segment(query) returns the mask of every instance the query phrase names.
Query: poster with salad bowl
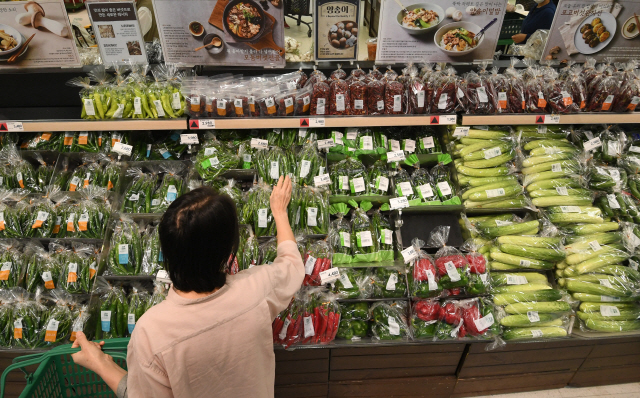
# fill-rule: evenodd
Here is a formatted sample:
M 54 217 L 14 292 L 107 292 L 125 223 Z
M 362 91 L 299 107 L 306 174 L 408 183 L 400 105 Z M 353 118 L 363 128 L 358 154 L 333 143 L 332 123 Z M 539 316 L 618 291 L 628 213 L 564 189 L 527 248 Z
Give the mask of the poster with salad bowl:
M 432 0 L 418 3 L 414 0 L 382 0 L 381 16 L 376 57 L 378 63 L 397 62 L 422 62 L 426 60 L 433 62 L 468 62 L 493 59 L 493 57 L 506 9 L 507 0 L 466 1 Z
M 543 54 L 542 60 L 572 61 L 583 62 L 588 57 L 592 57 L 599 61 L 603 61 L 606 57 L 612 57 L 620 61 L 627 59 L 638 59 L 640 55 L 640 3 L 636 0 L 560 0 Z
M 175 63 L 187 66 L 198 65 L 236 65 L 266 67 L 285 67 L 283 9 L 283 0 L 181 0 L 178 7 L 175 0 L 153 0 L 154 9 L 166 63 Z
M 78 52 L 71 34 L 71 29 L 63 0 L 38 0 L 34 1 L 22 1 L 0 2 L 0 69 L 9 68 L 40 67 L 69 67 L 81 65 Z

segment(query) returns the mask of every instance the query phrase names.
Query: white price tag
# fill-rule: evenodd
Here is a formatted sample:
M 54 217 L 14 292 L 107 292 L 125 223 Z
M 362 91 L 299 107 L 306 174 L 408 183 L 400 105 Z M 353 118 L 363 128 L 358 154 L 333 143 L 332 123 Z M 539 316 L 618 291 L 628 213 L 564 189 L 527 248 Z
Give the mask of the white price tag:
M 557 190 L 558 195 L 565 196 L 569 196 L 567 187 L 556 187 L 556 192 Z
M 486 193 L 488 198 L 498 197 L 501 196 L 505 196 L 505 192 L 504 188 L 499 188 L 495 189 L 485 190 Z
M 264 208 L 258 210 L 258 227 L 261 228 L 267 228 L 267 219 L 268 209 Z
M 280 330 L 279 336 L 280 340 L 284 340 L 286 337 L 289 325 L 290 325 L 291 321 L 289 318 L 286 318 L 283 324 L 281 331 Z
M 402 95 L 394 95 L 393 98 L 394 98 L 393 109 L 394 112 L 400 112 L 402 109 Z
M 607 296 L 603 295 L 599 297 L 600 298 L 602 302 L 619 302 L 621 301 L 620 297 Z
M 404 142 L 404 151 L 407 152 L 411 153 L 415 152 L 416 144 L 415 140 L 409 139 L 405 139 Z
M 373 242 L 371 232 L 369 231 L 362 231 L 357 233 L 358 246 L 361 247 L 368 247 L 373 246 Z
M 423 199 L 428 199 L 434 197 L 435 195 L 432 188 L 430 184 L 425 184 L 418 187 L 418 188 Z
M 352 191 L 354 193 L 364 192 L 366 189 L 365 183 L 363 177 L 357 177 L 359 178 L 352 179 L 351 182 L 353 188 Z
M 215 119 L 199 119 L 195 125 L 195 127 L 193 123 L 191 124 L 191 128 L 200 129 L 215 129 L 216 127 Z
M 383 176 L 378 176 L 376 180 L 375 187 L 378 190 L 383 192 L 387 192 L 389 184 L 389 180 L 387 177 Z
M 312 227 L 317 226 L 317 219 L 318 209 L 313 207 L 309 207 L 308 209 L 307 207 L 307 226 L 311 226 Z
M 507 284 L 510 285 L 518 285 L 527 284 L 528 282 L 526 277 L 525 276 L 508 274 L 507 277 Z
M 530 322 L 538 322 L 541 320 L 537 311 L 527 311 L 527 316 Z
M 21 122 L 6 122 L 6 132 L 17 132 L 24 131 L 23 123 Z M 88 110 L 86 114 L 89 114 Z M 1 122 L 0 122 L 1 125 L 3 123 Z
M 588 243 L 590 247 L 593 251 L 598 251 L 602 249 L 598 241 L 595 240 Z
M 544 123 L 547 124 L 559 124 L 560 122 L 560 115 L 546 115 L 545 118 Z
M 410 262 L 418 257 L 418 255 L 413 246 L 411 246 L 401 251 L 401 255 L 403 256 L 404 262 L 405 264 Z
M 474 322 L 479 332 L 487 329 L 495 323 L 495 318 L 494 320 L 493 314 L 490 313 L 484 317 L 476 320 L 474 320 Z
M 439 124 L 442 125 L 452 125 L 456 124 L 457 120 L 457 116 L 455 115 L 441 115 L 439 118 Z
M 425 93 L 424 91 L 418 91 L 416 94 L 417 101 L 418 105 L 418 108 L 420 108 L 424 107 Z
M 343 230 L 340 234 L 341 246 L 346 247 L 351 247 L 351 243 L 350 240 L 351 236 L 349 232 L 344 232 Z
M 620 310 L 615 306 L 605 305 L 601 305 L 600 308 L 600 312 L 602 316 L 610 317 L 615 316 L 620 316 Z
M 453 134 L 454 137 L 467 137 L 470 129 L 470 127 L 456 127 Z
M 640 153 L 640 147 L 636 146 L 630 146 L 629 149 L 630 152 L 639 153 Z
M 358 135 L 358 129 L 356 128 L 348 128 L 347 131 L 346 138 L 349 140 L 356 140 Z
M 607 194 L 607 198 L 609 205 L 612 209 L 620 209 L 620 206 L 615 195 L 616 194 Z
M 428 269 L 426 271 L 428 282 L 428 286 L 430 291 L 433 291 L 438 289 L 438 287 L 437 283 L 435 279 L 435 276 L 432 270 Z
M 405 156 L 404 151 L 400 150 L 395 151 L 387 152 L 387 161 L 388 163 L 392 162 L 396 162 L 400 161 L 405 160 Z
M 141 102 L 141 98 L 139 97 L 135 97 L 134 100 L 134 115 L 141 115 L 142 113 Z M 199 103 L 199 97 L 194 97 L 198 99 L 198 105 Z M 192 98 L 192 104 L 195 104 Z
M 610 288 L 612 288 L 612 286 L 609 280 L 607 279 L 599 279 L 600 286 L 601 285 Z
M 273 161 L 271 162 L 270 163 L 270 177 L 275 180 L 279 179 L 280 175 L 279 168 L 279 164 L 277 161 Z
M 311 162 L 307 160 L 302 160 L 300 164 L 300 168 L 299 177 L 304 178 L 308 175 L 310 170 Z
M 96 116 L 94 104 L 92 99 L 85 99 L 83 100 L 84 104 L 85 111 L 88 116 Z
M 304 330 L 304 337 L 306 338 L 311 337 L 315 335 L 314 327 L 312 317 L 308 316 L 303 318 Z
M 399 325 L 395 319 L 395 318 L 391 317 L 388 317 L 389 333 L 391 335 L 399 335 L 400 333 L 400 329 Z
M 340 275 L 339 279 L 345 289 L 349 289 L 353 288 L 353 285 L 348 277 L 348 275 L 346 274 L 340 274 Z
M 485 103 L 488 102 L 488 98 L 485 87 L 481 86 L 476 88 L 476 92 L 478 97 L 479 102 Z
M 429 136 L 427 137 L 423 137 L 421 143 L 423 149 L 428 149 L 433 148 L 435 147 L 434 138 L 435 137 Z
M 398 140 L 390 139 L 389 142 L 389 146 L 391 151 L 397 151 L 401 150 L 400 143 Z
M 309 121 L 309 127 L 312 128 L 325 127 L 325 119 L 323 118 L 310 118 Z M 320 98 L 318 101 L 319 102 Z
M 580 213 L 581 211 L 580 207 L 576 206 L 561 206 L 561 211 L 564 213 Z
M 209 156 L 212 155 L 217 151 L 215 147 L 207 147 L 206 149 L 205 147 L 204 154 L 205 156 Z
M 336 145 L 333 139 L 326 139 L 324 140 L 318 140 L 317 143 L 318 149 L 322 149 L 329 148 L 336 146 Z
M 551 171 L 554 172 L 562 172 L 562 168 L 560 163 L 555 163 L 551 165 Z
M 521 259 L 519 265 L 526 268 L 530 267 L 531 263 L 531 261 L 529 260 Z
M 532 337 L 534 338 L 538 338 L 543 337 L 543 332 L 540 330 L 531 330 Z
M 339 269 L 334 267 L 319 273 L 322 285 L 335 282 L 335 281 L 339 279 L 340 275 Z
M 589 151 L 602 146 L 602 143 L 599 137 L 596 137 L 584 143 L 584 149 L 587 151 Z
M 448 275 L 450 278 L 451 282 L 456 282 L 461 280 L 461 277 L 456 268 L 453 262 L 450 261 L 445 263 L 445 267 Z
M 315 176 L 314 179 L 314 184 L 317 188 L 318 187 L 331 184 L 330 175 L 328 174 L 321 174 L 323 175 Z
M 439 110 L 443 110 L 446 109 L 447 106 L 448 96 L 446 93 L 442 93 L 439 98 L 438 103 L 438 108 Z
M 510 221 L 496 220 L 495 221 L 495 222 L 497 226 L 502 226 L 511 225 L 514 223 Z
M 448 183 L 449 182 L 443 181 L 438 183 L 437 182 L 437 186 L 440 191 L 441 194 L 445 196 L 447 195 L 451 195 L 452 193 L 451 188 Z
M 392 273 L 389 277 L 389 278 L 386 285 L 386 290 L 389 291 L 395 291 L 396 289 L 396 284 L 398 281 L 398 274 L 394 273 Z
M 317 259 L 315 257 L 311 256 L 310 255 L 307 259 L 307 260 L 305 263 L 305 274 L 307 275 L 311 275 L 312 273 Z
M 398 187 L 400 192 L 402 196 L 408 196 L 413 195 L 413 190 L 410 182 L 402 182 L 398 183 Z
M 373 137 L 369 136 L 364 136 L 360 138 L 360 149 L 365 150 L 373 150 Z
M 263 149 L 267 149 L 268 147 L 268 140 L 265 140 L 256 138 L 252 138 L 250 144 L 252 148 Z
M 133 146 L 121 143 L 122 142 L 118 142 L 113 146 L 112 151 L 120 155 L 129 156 L 130 156 L 132 152 Z
M 409 207 L 409 203 L 407 197 L 402 196 L 404 197 L 392 198 L 389 201 L 391 210 L 394 210 Z
M 196 134 L 181 134 L 180 137 L 180 143 L 186 145 L 195 145 L 199 144 L 198 135 Z
M 489 159 L 499 156 L 502 154 L 500 148 L 501 147 L 493 147 L 495 148 L 491 148 L 484 151 L 484 158 L 488 160 Z

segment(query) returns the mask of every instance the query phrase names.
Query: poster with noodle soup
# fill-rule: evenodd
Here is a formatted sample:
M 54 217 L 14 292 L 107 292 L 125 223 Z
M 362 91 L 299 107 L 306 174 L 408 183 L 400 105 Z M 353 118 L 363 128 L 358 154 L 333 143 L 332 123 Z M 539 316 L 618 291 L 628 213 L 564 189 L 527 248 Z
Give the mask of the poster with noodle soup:
M 197 65 L 226 66 L 238 65 L 262 67 L 285 67 L 284 34 L 284 7 L 283 0 L 182 0 L 178 3 L 174 0 L 153 0 L 153 4 L 164 56 L 165 62 L 189 66 Z
M 617 61 L 621 61 L 640 58 L 640 3 L 636 0 L 569 0 L 559 0 L 556 12 L 547 42 L 542 56 L 543 60 L 548 59 L 561 61 L 565 60 L 581 62 L 592 56 L 598 61 L 603 61 L 608 57 L 612 57 Z
M 454 1 L 448 0 L 403 1 L 404 9 L 394 0 L 382 0 L 381 15 L 376 56 L 376 63 L 400 62 L 469 62 L 493 59 L 502 24 L 506 11 L 507 0 Z M 478 38 L 478 33 L 486 27 L 485 33 Z

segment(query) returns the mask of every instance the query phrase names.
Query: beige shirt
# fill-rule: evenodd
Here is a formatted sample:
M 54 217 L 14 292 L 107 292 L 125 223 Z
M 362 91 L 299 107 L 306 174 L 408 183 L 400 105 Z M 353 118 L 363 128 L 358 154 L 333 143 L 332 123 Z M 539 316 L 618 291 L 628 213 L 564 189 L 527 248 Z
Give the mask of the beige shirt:
M 217 397 L 274 397 L 275 361 L 272 337 L 272 322 L 279 312 L 285 309 L 301 285 L 304 277 L 304 267 L 295 242 L 287 241 L 278 245 L 276 259 L 273 264 L 254 267 L 227 278 L 226 284 L 212 295 L 198 299 L 185 299 L 171 289 L 166 300 L 145 313 L 137 323 L 128 346 L 128 369 L 127 392 L 129 397 Z

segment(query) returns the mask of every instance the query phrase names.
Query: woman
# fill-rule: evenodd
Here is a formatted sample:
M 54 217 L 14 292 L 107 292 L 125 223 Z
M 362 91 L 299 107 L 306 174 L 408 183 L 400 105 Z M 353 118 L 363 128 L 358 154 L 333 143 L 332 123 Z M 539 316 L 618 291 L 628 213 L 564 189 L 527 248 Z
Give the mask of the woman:
M 536 7 L 530 10 L 528 15 L 524 20 L 521 29 L 521 33 L 512 36 L 514 43 L 518 44 L 523 43 L 536 31 L 541 29 L 550 30 L 556 10 L 556 5 L 550 0 L 533 0 L 537 3 Z
M 291 180 L 281 177 L 271 194 L 270 205 L 277 228 L 277 258 L 272 264 L 254 267 L 234 275 L 226 275 L 223 269 L 234 261 L 238 243 L 238 223 L 234 202 L 227 196 L 219 195 L 209 188 L 199 188 L 178 198 L 165 213 L 159 225 L 160 240 L 166 267 L 173 284 L 166 300 L 149 310 L 137 323 L 128 346 L 128 373 L 113 362 L 112 358 L 101 351 L 102 344 L 87 341 L 83 333 L 78 333 L 74 346 L 82 349 L 71 357 L 76 363 L 97 373 L 118 396 L 145 397 L 274 397 L 275 364 L 271 323 L 278 313 L 285 309 L 303 281 L 304 267 L 288 220 L 287 209 L 291 195 Z

